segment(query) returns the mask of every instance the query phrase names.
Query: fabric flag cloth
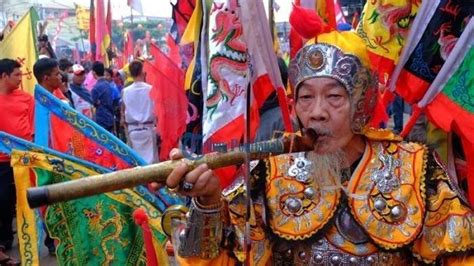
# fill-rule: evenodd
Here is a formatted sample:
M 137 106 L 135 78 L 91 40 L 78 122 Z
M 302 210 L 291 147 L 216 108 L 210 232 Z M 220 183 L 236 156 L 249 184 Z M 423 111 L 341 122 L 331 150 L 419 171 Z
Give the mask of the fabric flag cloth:
M 106 32 L 108 36 L 109 40 L 108 39 L 108 44 L 106 48 L 106 49 L 109 48 L 111 42 L 112 30 L 112 13 L 111 0 L 108 0 L 107 9 L 106 20 Z M 107 50 L 106 51 L 107 53 Z
M 243 39 L 241 20 L 236 0 L 215 0 L 208 9 L 203 6 L 203 18 L 207 20 L 204 24 L 207 30 L 203 32 L 201 40 L 202 44 L 201 50 L 202 80 L 202 88 L 204 100 L 202 123 L 203 153 L 211 152 L 214 144 L 224 144 L 228 147 L 238 146 L 243 140 L 246 126 L 245 118 L 248 98 L 254 101 L 253 95 L 248 96 L 250 83 L 249 74 L 249 65 L 247 59 L 247 47 Z M 223 189 L 231 184 L 237 169 L 233 166 L 214 171 L 220 178 Z M 258 109 L 255 104 L 250 111 L 249 125 L 253 138 L 258 125 Z M 209 55 L 204 51 L 208 46 Z
M 96 51 L 97 47 L 96 38 L 96 22 L 95 15 L 95 0 L 91 0 L 90 2 L 90 6 L 89 25 L 89 38 L 91 54 L 91 60 L 94 61 L 96 60 Z
M 83 6 L 76 3 L 75 4 L 75 10 L 76 14 L 77 28 L 80 30 L 84 31 L 88 31 L 90 24 L 89 26 L 90 11 Z
M 201 55 L 204 103 L 202 123 L 203 123 L 203 142 L 204 152 L 210 152 L 214 144 L 226 144 L 229 148 L 240 144 L 245 139 L 245 131 L 250 130 L 250 137 L 247 141 L 253 141 L 259 121 L 258 109 L 270 94 L 277 89 L 284 97 L 285 94 L 279 73 L 275 53 L 272 47 L 272 39 L 263 7 L 258 1 L 254 3 L 243 1 L 238 3 L 234 0 L 214 1 L 209 11 L 208 35 L 204 35 L 204 41 L 208 43 L 209 59 L 204 58 L 205 53 Z M 236 172 L 235 166 L 217 170 L 223 187 L 230 185 Z M 249 118 L 246 111 L 249 104 Z M 203 18 L 207 18 L 205 13 Z
M 113 264 L 128 265 L 146 265 L 145 249 L 142 230 L 133 223 L 132 212 L 138 208 L 144 209 L 149 217 L 149 223 L 156 253 L 161 265 L 167 265 L 167 256 L 165 251 L 166 237 L 161 228 L 161 211 L 144 199 L 142 194 L 134 189 L 126 189 L 76 200 L 53 204 L 46 207 L 43 218 L 51 238 L 57 240 L 56 253 L 59 265 L 109 265 Z M 11 155 L 17 193 L 17 219 L 20 250 L 22 265 L 39 265 L 39 256 L 38 247 L 42 241 L 38 236 L 43 229 L 35 225 L 35 211 L 29 208 L 26 198 L 26 190 L 31 187 L 69 181 L 111 171 L 94 164 L 23 140 L 7 134 L 0 132 L 0 150 Z
M 201 41 L 201 29 L 203 22 L 203 11 L 201 1 L 197 1 L 191 16 L 188 21 L 178 22 L 173 23 L 187 23 L 180 40 L 180 47 L 182 52 L 183 64 L 188 66 L 186 70 L 184 86 L 188 100 L 188 112 L 186 122 L 186 132 L 181 141 L 184 147 L 188 148 L 197 154 L 202 154 L 202 119 L 203 107 L 202 78 L 201 72 L 202 67 L 201 62 L 201 55 L 204 51 L 204 42 Z M 187 8 L 186 0 L 181 0 L 172 8 Z M 184 7 L 181 6 L 181 2 L 184 2 Z
M 175 65 L 179 68 L 181 69 L 182 61 L 181 63 L 181 58 L 179 50 L 179 47 L 175 41 L 172 37 L 171 34 L 167 33 L 166 36 L 166 41 L 168 48 L 168 56 L 174 64 Z M 182 85 L 184 86 L 184 82 Z
M 130 30 L 126 30 L 126 31 L 124 34 L 124 44 L 123 61 L 123 65 L 127 65 L 133 58 L 134 44 L 132 32 Z
M 58 39 L 63 26 L 64 20 L 68 17 L 68 13 L 69 12 L 65 11 L 60 15 L 58 23 L 56 27 L 56 31 L 54 34 L 54 36 L 52 42 L 52 46 L 53 50 L 56 50 L 56 43 Z
M 140 14 L 143 14 L 143 9 L 142 5 L 141 0 L 127 0 L 127 5 L 134 10 Z
M 378 73 L 378 81 L 382 86 L 386 86 L 390 80 L 395 67 L 398 63 L 400 54 L 408 38 L 408 34 L 420 7 L 421 0 L 406 1 L 392 0 L 386 1 L 367 1 L 360 16 L 359 23 L 356 29 L 357 34 L 363 39 L 367 47 L 372 69 Z M 395 96 L 391 90 L 385 90 L 379 97 L 370 125 L 378 128 L 382 122 L 386 123 L 389 117 L 386 112 L 388 104 L 393 100 Z
M 190 41 L 188 39 L 185 43 L 181 43 L 182 37 L 184 35 L 196 7 L 196 0 L 177 0 L 172 6 L 172 16 L 173 24 L 171 25 L 170 32 L 176 44 L 179 45 L 180 50 L 181 62 L 183 65 L 183 69 L 188 68 L 191 64 L 194 54 L 195 49 L 194 39 Z M 190 71 L 192 74 L 192 67 Z
M 110 33 L 108 32 L 108 28 L 104 4 L 104 0 L 96 0 L 95 11 L 95 31 L 96 52 L 95 50 L 96 56 L 95 60 L 103 62 L 105 67 L 108 67 L 110 64 L 107 53 L 107 48 L 109 47 L 111 39 L 110 38 Z M 108 14 L 112 10 L 107 10 Z
M 177 0 L 172 6 L 172 17 L 173 23 L 170 30 L 171 33 L 175 39 L 176 42 L 179 43 L 184 33 L 193 13 L 195 9 L 196 4 L 196 0 Z
M 474 57 L 474 19 L 471 18 L 465 29 L 455 45 L 440 71 L 423 97 L 417 104 L 418 108 L 426 111 L 429 120 L 446 132 L 453 132 L 458 135 L 461 139 L 463 150 L 467 160 L 467 179 L 470 204 L 474 204 L 474 71 L 473 67 Z
M 251 84 L 252 92 L 255 98 L 257 106 L 261 107 L 265 101 L 272 92 L 276 91 L 278 96 L 279 104 L 286 132 L 293 132 L 286 95 L 285 86 L 282 82 L 275 51 L 273 50 L 271 33 L 266 25 L 268 24 L 266 19 L 264 5 L 259 1 L 242 0 L 240 4 L 240 11 L 243 29 L 243 38 L 247 44 L 249 60 L 252 67 L 250 71 Z
M 390 0 L 388 1 L 367 1 L 360 18 L 359 24 L 356 30 L 358 34 L 365 42 L 367 46 L 372 68 L 378 72 L 379 83 L 386 84 L 394 68 L 398 61 L 399 55 L 407 38 L 408 32 L 417 13 L 421 0 L 406 1 Z
M 45 147 L 49 147 L 53 149 L 99 165 L 112 171 L 141 165 L 145 165 L 145 161 L 133 150 L 109 132 L 98 125 L 87 117 L 79 113 L 75 110 L 55 97 L 38 84 L 35 90 L 35 98 L 36 102 L 35 111 L 35 143 Z M 135 188 L 142 194 L 143 198 L 155 205 L 160 211 L 164 211 L 167 207 L 177 202 L 181 202 L 181 199 L 171 196 L 166 189 L 162 189 L 155 195 L 151 194 L 144 186 L 139 186 Z
M 171 149 L 177 147 L 179 139 L 185 131 L 186 127 L 187 108 L 188 104 L 184 89 L 184 72 L 165 54 L 154 44 L 150 44 L 150 49 L 155 61 L 153 67 L 147 66 L 147 77 L 149 74 L 153 86 L 150 95 L 155 104 L 155 113 L 157 117 L 157 131 L 160 135 L 161 139 L 160 156 L 160 160 L 167 160 Z
M 0 41 L 0 52 L 1 58 L 9 58 L 18 61 L 21 65 L 21 69 L 23 74 L 21 86 L 22 90 L 33 94 L 36 81 L 33 75 L 33 66 L 37 59 L 36 40 L 36 25 L 39 18 L 37 13 L 34 8 L 30 8 L 28 12 L 23 16 L 8 34 L 4 37 L 3 41 Z
M 337 24 L 336 25 L 336 20 L 335 1 L 333 0 L 315 0 L 315 7 L 318 14 L 323 20 L 326 24 L 328 24 L 331 28 L 335 29 Z
M 417 103 L 423 96 L 432 82 L 434 80 L 457 41 L 474 10 L 473 5 L 461 0 L 438 0 L 436 1 L 424 1 L 420 9 L 420 16 L 417 16 L 410 32 L 409 41 L 406 45 L 400 57 L 399 63 L 394 71 L 389 87 L 392 91 L 396 91 L 406 101 L 411 104 Z

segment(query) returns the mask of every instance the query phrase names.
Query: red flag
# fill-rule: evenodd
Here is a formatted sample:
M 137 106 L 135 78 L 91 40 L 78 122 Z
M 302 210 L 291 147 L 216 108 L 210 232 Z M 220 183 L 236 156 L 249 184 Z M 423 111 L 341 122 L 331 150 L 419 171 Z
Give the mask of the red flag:
M 272 36 L 268 27 L 263 4 L 247 0 L 240 2 L 242 12 L 248 12 L 241 15 L 243 31 L 243 36 L 247 45 L 248 52 L 252 69 L 251 74 L 252 90 L 257 106 L 261 107 L 265 101 L 272 92 L 276 91 L 278 98 L 284 124 L 287 132 L 293 131 L 289 113 L 289 109 L 285 90 L 285 86 L 282 81 L 280 71 L 278 65 L 277 58 L 273 49 Z
M 158 122 L 157 130 L 161 137 L 161 141 L 160 160 L 166 160 L 171 149 L 176 147 L 181 136 L 185 132 L 188 104 L 184 89 L 184 72 L 167 56 L 155 45 L 151 43 L 150 51 L 156 61 L 154 65 L 145 60 L 145 68 L 147 75 L 152 74 L 151 81 L 153 86 L 150 95 L 155 104 L 155 112 Z
M 63 98 L 62 94 L 59 89 L 54 92 L 54 96 L 38 85 L 35 89 L 36 107 L 44 112 L 42 116 L 36 116 L 35 127 L 35 140 L 38 144 L 46 146 L 58 151 L 69 154 L 81 159 L 89 161 L 109 169 L 124 169 L 145 163 L 134 152 L 112 135 L 88 119 L 80 115 L 74 119 L 67 115 L 73 111 L 63 102 L 55 98 Z M 44 105 L 39 99 L 47 98 L 48 105 Z
M 171 4 L 172 6 L 172 14 L 173 24 L 170 31 L 176 38 L 176 42 L 180 42 L 181 38 L 190 19 L 195 8 L 195 0 L 178 0 L 175 4 Z
M 106 21 L 106 26 L 107 32 L 111 37 L 112 29 L 112 11 L 111 4 L 110 0 L 108 0 L 107 10 Z
M 91 0 L 90 3 L 90 11 L 89 30 L 89 37 L 91 53 L 91 60 L 94 61 L 95 61 L 96 55 L 96 45 L 95 26 L 95 11 L 94 0 Z
M 125 32 L 124 41 L 123 62 L 124 65 L 126 65 L 130 60 L 133 56 L 134 49 L 134 45 L 132 33 L 132 32 L 128 30 Z
M 95 22 L 96 29 L 95 27 L 96 55 L 96 60 L 103 62 L 107 68 L 109 64 L 106 51 L 110 43 L 110 36 L 107 31 L 106 18 L 105 14 L 104 1 L 102 0 L 97 0 L 95 10 L 95 16 L 96 24 Z
M 181 68 L 181 58 L 180 54 L 179 47 L 176 43 L 174 39 L 172 38 L 171 34 L 168 33 L 166 36 L 166 40 L 168 48 L 169 49 L 168 56 L 174 63 L 174 64 L 180 68 Z
M 162 73 L 166 75 L 167 79 L 170 79 L 178 87 L 184 89 L 184 73 L 173 61 L 173 60 L 164 53 L 161 50 L 157 45 L 152 43 L 150 46 L 150 52 L 154 59 L 155 67 Z

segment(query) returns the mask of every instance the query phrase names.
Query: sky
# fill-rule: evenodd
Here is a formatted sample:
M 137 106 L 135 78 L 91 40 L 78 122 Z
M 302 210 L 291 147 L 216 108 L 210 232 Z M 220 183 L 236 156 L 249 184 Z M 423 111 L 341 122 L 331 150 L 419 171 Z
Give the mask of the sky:
M 170 0 L 148 0 L 141 0 L 145 16 L 171 17 L 171 9 Z M 111 0 L 111 3 L 113 11 L 113 19 L 120 19 L 121 17 L 130 16 L 130 9 L 127 5 L 127 0 Z M 275 13 L 275 20 L 278 22 L 283 21 L 287 21 L 291 10 L 291 4 L 292 0 L 275 0 L 275 3 L 280 7 L 279 11 Z M 56 0 L 56 2 L 66 3 L 70 4 L 77 3 L 84 6 L 88 7 L 90 4 L 90 0 Z M 264 2 L 266 7 L 268 3 L 268 0 L 259 0 Z M 134 12 L 134 16 L 139 13 Z M 172 2 L 177 0 L 171 0 Z

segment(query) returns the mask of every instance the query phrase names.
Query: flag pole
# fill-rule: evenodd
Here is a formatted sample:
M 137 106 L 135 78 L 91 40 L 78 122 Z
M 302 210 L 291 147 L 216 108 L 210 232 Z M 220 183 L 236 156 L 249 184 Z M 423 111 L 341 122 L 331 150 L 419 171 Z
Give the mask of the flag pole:
M 268 0 L 268 13 L 269 25 L 272 38 L 273 43 L 274 42 L 275 37 L 274 26 L 275 28 L 274 15 L 274 11 L 273 13 L 274 5 L 274 0 Z
M 133 16 L 132 7 L 130 7 L 130 14 L 131 26 L 131 30 L 133 27 Z
M 78 30 L 80 31 L 80 37 L 81 43 L 83 50 L 83 52 L 87 51 L 85 49 L 85 47 L 83 39 L 83 35 L 85 31 L 82 29 Z M 79 52 L 79 59 L 81 59 L 81 56 Z M 78 63 L 80 63 L 79 61 Z
M 251 109 L 250 105 L 251 103 L 252 83 L 249 77 L 249 83 L 247 89 L 245 105 L 246 106 L 244 124 L 245 122 L 244 141 L 245 152 L 244 169 L 243 173 L 245 188 L 247 192 L 245 202 L 246 210 L 245 214 L 244 245 L 245 258 L 244 265 L 249 266 L 250 264 L 250 255 L 251 247 L 250 230 L 251 206 L 252 203 L 251 198 L 249 191 L 251 191 L 250 174 L 250 156 L 251 128 L 250 119 Z

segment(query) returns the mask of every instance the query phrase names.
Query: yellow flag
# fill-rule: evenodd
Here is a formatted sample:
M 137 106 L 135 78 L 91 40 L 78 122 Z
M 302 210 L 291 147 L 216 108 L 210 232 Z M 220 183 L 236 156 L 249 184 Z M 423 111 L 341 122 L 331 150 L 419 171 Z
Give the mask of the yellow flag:
M 33 66 L 37 59 L 36 34 L 36 24 L 38 20 L 38 15 L 34 8 L 30 8 L 28 12 L 21 19 L 9 34 L 0 43 L 0 58 L 9 58 L 18 61 L 22 66 L 23 77 L 21 86 L 23 90 L 33 94 L 35 83 L 36 85 L 36 80 L 33 74 Z
M 202 18 L 202 14 L 201 1 L 196 1 L 196 5 L 193 12 L 191 17 L 186 27 L 180 42 L 180 45 L 185 45 L 194 42 L 194 46 L 195 50 L 194 56 L 186 72 L 185 77 L 185 89 L 187 90 L 192 89 L 193 85 L 193 79 L 192 79 L 195 67 L 196 61 L 200 58 L 196 58 L 198 53 L 196 52 L 198 48 L 199 39 L 200 33 L 200 26 Z
M 380 1 L 368 1 L 363 10 L 357 30 L 358 34 L 366 41 L 369 51 L 379 56 L 387 58 L 396 63 L 408 33 L 409 28 L 418 10 L 421 0 L 417 1 L 393 0 L 384 0 Z
M 89 29 L 89 25 L 90 13 L 89 9 L 86 9 L 86 7 L 76 4 L 75 3 L 76 18 L 77 24 L 77 28 L 81 30 L 88 31 Z

